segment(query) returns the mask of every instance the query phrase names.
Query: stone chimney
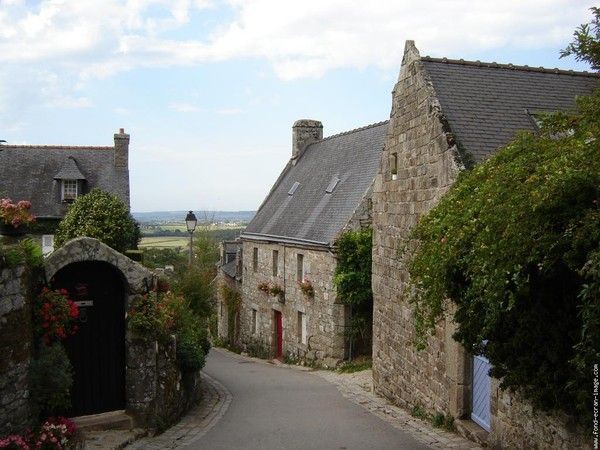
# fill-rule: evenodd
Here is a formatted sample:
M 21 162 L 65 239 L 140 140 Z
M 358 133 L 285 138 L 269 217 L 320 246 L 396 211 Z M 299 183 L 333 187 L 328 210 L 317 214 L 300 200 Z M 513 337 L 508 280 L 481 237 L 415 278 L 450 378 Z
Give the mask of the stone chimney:
M 301 156 L 305 149 L 311 144 L 323 139 L 323 127 L 321 122 L 316 120 L 302 119 L 304 120 L 298 120 L 293 124 L 292 143 L 292 163 L 295 164 Z
M 128 169 L 128 155 L 129 147 L 130 135 L 124 132 L 124 128 L 120 128 L 118 133 L 114 134 L 114 166 L 117 168 L 121 168 Z

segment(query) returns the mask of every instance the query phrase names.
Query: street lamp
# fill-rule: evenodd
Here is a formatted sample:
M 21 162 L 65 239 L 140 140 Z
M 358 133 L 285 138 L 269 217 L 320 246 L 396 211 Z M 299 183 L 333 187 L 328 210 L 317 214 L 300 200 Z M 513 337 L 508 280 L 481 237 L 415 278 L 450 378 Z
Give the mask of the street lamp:
M 190 234 L 189 258 L 189 266 L 191 267 L 192 263 L 193 251 L 193 233 L 195 229 L 197 224 L 197 220 L 195 215 L 194 215 L 193 211 L 189 211 L 185 219 L 187 230 Z

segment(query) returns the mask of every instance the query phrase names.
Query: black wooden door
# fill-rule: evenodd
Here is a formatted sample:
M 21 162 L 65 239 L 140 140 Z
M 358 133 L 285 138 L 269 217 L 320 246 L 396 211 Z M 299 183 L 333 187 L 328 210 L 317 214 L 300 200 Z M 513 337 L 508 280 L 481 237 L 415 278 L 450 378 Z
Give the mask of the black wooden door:
M 53 287 L 67 289 L 72 299 L 80 304 L 79 331 L 65 340 L 65 346 L 74 370 L 74 381 L 71 393 L 72 410 L 68 412 L 72 416 L 92 414 L 125 408 L 125 295 L 124 284 L 119 272 L 110 264 L 98 262 L 81 262 L 69 265 L 57 273 L 53 282 Z

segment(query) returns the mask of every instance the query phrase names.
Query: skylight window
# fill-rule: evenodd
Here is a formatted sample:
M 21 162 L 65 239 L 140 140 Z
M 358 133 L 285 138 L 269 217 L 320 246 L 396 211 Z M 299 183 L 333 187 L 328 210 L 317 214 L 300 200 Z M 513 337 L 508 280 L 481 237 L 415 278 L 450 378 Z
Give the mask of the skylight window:
M 335 189 L 340 180 L 337 176 L 334 176 L 334 177 L 330 182 L 327 188 L 326 189 L 326 193 L 332 193 Z
M 288 192 L 288 195 L 293 195 L 299 186 L 301 184 L 298 182 L 294 182 L 294 183 Z

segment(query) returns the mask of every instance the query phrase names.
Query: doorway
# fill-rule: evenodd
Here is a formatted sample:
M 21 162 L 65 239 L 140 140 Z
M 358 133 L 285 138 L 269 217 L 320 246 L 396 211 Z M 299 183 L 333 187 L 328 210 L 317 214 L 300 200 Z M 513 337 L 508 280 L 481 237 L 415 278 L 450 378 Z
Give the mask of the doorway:
M 280 311 L 274 310 L 274 318 L 275 350 L 275 356 L 278 360 L 283 358 L 283 333 L 282 314 Z
M 80 313 L 77 333 L 64 341 L 65 347 L 73 368 L 73 386 L 71 390 L 71 409 L 67 414 L 75 416 L 125 409 L 125 284 L 121 273 L 111 264 L 95 261 L 85 261 L 70 264 L 58 271 L 52 281 L 52 289 L 67 289 L 70 297 L 78 304 Z

